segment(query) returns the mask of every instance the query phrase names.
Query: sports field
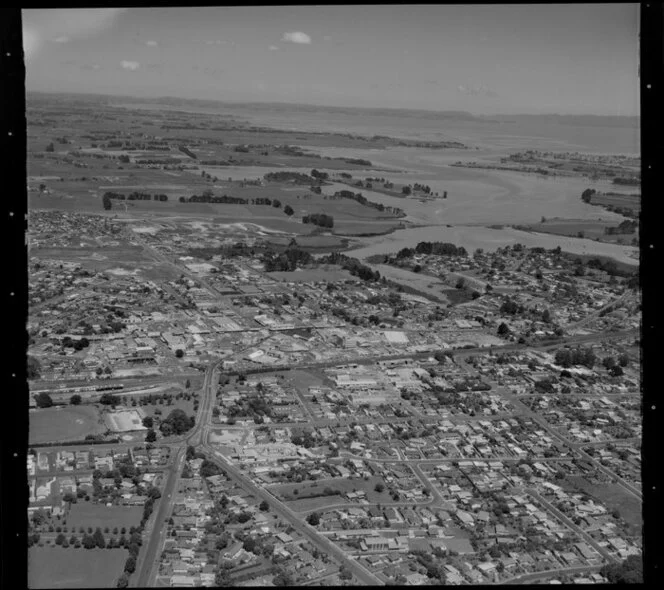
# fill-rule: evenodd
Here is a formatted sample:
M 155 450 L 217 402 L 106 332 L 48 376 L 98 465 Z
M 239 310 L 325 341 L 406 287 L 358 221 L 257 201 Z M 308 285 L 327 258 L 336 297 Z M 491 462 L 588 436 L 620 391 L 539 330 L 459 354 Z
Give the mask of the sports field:
M 90 502 L 80 501 L 72 505 L 69 513 L 67 517 L 67 524 L 77 529 L 81 526 L 86 528 L 91 526 L 92 528 L 109 526 L 114 527 L 126 527 L 137 526 L 140 522 L 143 512 L 143 508 L 135 506 L 114 506 L 108 507 L 103 504 L 95 504 Z
M 99 434 L 105 432 L 105 426 L 99 422 L 99 412 L 94 406 L 68 406 L 66 407 L 55 407 L 30 411 L 29 417 L 29 444 L 37 444 L 50 442 L 83 440 L 87 434 Z
M 127 551 L 120 549 L 78 549 L 71 547 L 65 548 L 57 547 L 33 547 L 28 550 L 28 588 L 109 588 L 116 587 L 117 580 L 122 573 L 124 564 L 128 555 Z

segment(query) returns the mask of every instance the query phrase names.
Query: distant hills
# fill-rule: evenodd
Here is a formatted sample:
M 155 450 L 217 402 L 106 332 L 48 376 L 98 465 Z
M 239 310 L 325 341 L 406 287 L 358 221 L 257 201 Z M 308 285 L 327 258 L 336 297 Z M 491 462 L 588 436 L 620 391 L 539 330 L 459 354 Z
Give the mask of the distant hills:
M 112 95 L 28 92 L 26 97 L 50 96 L 61 99 L 67 98 L 74 101 L 99 100 L 110 102 L 125 100 L 137 103 L 186 107 L 211 108 L 215 109 L 233 108 L 251 111 L 264 111 L 281 112 L 296 110 L 303 112 L 326 112 L 342 114 L 356 114 L 361 111 L 376 116 L 393 116 L 417 118 L 433 118 L 463 121 L 513 123 L 537 123 L 597 127 L 639 128 L 639 117 L 632 116 L 539 114 L 493 115 L 475 115 L 467 111 L 451 110 L 436 111 L 419 109 L 354 107 L 329 106 L 293 103 L 269 102 L 231 102 L 203 99 L 189 99 L 174 97 L 163 97 L 149 98 Z

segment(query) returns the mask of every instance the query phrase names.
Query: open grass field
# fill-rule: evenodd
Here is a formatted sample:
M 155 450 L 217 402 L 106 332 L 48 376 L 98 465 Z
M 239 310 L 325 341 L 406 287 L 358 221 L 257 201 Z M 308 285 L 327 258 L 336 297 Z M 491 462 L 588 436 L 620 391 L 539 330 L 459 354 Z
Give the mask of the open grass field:
M 610 227 L 616 227 L 619 223 L 610 221 L 592 220 L 555 219 L 553 220 L 548 220 L 543 223 L 537 223 L 521 227 L 530 231 L 563 236 L 578 237 L 581 235 L 586 238 L 594 240 L 597 239 L 604 242 L 629 244 L 636 234 L 608 235 L 604 233 L 605 228 Z
M 389 233 L 397 229 L 405 227 L 396 217 L 393 221 L 376 220 L 378 221 L 347 219 L 335 219 L 335 224 L 333 230 L 334 235 L 349 236 L 362 236 L 381 235 Z
M 633 496 L 615 484 L 611 483 L 602 485 L 597 485 L 591 484 L 588 480 L 583 477 L 568 477 L 567 480 L 573 487 L 597 499 L 609 509 L 609 511 L 616 509 L 620 512 L 620 516 L 629 526 L 631 530 L 631 534 L 640 535 L 643 524 L 642 503 Z
M 117 580 L 122 573 L 124 564 L 128 555 L 126 551 L 119 549 L 87 549 L 63 548 L 57 547 L 33 547 L 28 550 L 28 588 L 111 588 L 116 586 Z
M 179 276 L 170 266 L 154 261 L 140 246 L 106 246 L 102 249 L 97 246 L 88 247 L 36 248 L 31 248 L 31 255 L 40 258 L 75 262 L 85 269 L 100 272 L 122 273 L 126 272 L 151 278 L 159 278 L 170 280 Z
M 298 499 L 286 502 L 287 506 L 296 512 L 308 512 L 314 510 L 319 511 L 323 511 L 327 508 L 336 505 L 344 503 L 346 500 L 340 496 L 336 495 L 327 495 L 319 497 Z
M 103 433 L 106 427 L 100 421 L 99 411 L 93 406 L 68 406 L 64 407 L 55 407 L 30 411 L 29 418 L 29 444 L 37 444 L 49 442 L 83 440 L 86 435 Z
M 441 292 L 449 301 L 452 306 L 467 302 L 472 300 L 471 292 L 463 289 L 446 289 Z
M 392 502 L 391 497 L 387 490 L 379 493 L 373 490 L 377 483 L 385 484 L 383 478 L 374 476 L 366 480 L 362 478 L 329 478 L 317 481 L 310 481 L 294 484 L 281 484 L 270 487 L 270 491 L 290 504 L 294 501 L 300 502 L 313 494 L 323 493 L 327 490 L 339 491 L 343 494 L 350 492 L 364 490 L 366 494 L 366 499 L 370 502 Z M 329 495 L 311 499 L 324 500 L 326 505 L 345 503 L 349 501 L 341 495 Z
M 315 269 L 304 269 L 291 272 L 287 271 L 278 271 L 269 273 L 269 277 L 286 282 L 301 282 L 324 281 L 332 282 L 353 279 L 353 277 L 349 272 L 339 268 L 330 269 L 319 268 Z
M 155 416 L 155 411 L 160 410 L 161 414 L 156 416 L 164 419 L 170 414 L 170 412 L 176 409 L 181 409 L 188 415 L 194 415 L 195 413 L 193 409 L 194 402 L 193 398 L 189 400 L 182 399 L 173 399 L 172 404 L 168 406 L 166 401 L 162 404 L 156 403 L 157 404 L 136 405 L 142 409 L 146 416 Z
M 612 205 L 616 207 L 621 207 L 631 209 L 637 213 L 640 211 L 641 196 L 637 194 L 628 194 L 612 195 L 603 194 L 599 195 L 593 195 L 590 202 L 594 205 Z
M 78 531 L 78 527 L 102 527 L 102 530 L 105 526 L 116 527 L 126 527 L 137 526 L 140 522 L 143 512 L 143 508 L 138 506 L 114 506 L 108 507 L 102 504 L 95 504 L 91 502 L 79 501 L 72 505 L 67 518 L 67 523 L 70 528 L 75 527 Z
M 330 235 L 311 235 L 307 236 L 301 236 L 296 239 L 297 245 L 300 249 L 315 251 L 317 250 L 324 251 L 343 248 L 348 244 L 349 240 Z M 285 236 L 274 236 L 267 239 L 268 243 L 278 246 L 288 246 L 292 238 Z

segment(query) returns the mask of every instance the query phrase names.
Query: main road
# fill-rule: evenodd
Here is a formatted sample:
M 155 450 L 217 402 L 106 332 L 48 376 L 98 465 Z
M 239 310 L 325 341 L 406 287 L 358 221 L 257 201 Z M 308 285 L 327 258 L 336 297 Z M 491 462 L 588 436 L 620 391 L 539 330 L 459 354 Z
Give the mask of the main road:
M 173 459 L 171 472 L 164 488 L 156 510 L 148 521 L 143 535 L 149 539 L 138 556 L 136 571 L 139 573 L 131 578 L 130 587 L 150 587 L 155 585 L 155 580 L 158 573 L 160 557 L 159 553 L 165 540 L 166 522 L 171 514 L 177 491 L 177 487 L 185 460 L 187 446 L 199 446 L 203 438 L 203 433 L 211 415 L 211 411 L 216 394 L 216 386 L 218 382 L 218 363 L 208 367 L 205 374 L 202 399 L 198 410 L 195 427 L 182 438 L 170 441 L 169 445 L 173 449 L 177 449 Z

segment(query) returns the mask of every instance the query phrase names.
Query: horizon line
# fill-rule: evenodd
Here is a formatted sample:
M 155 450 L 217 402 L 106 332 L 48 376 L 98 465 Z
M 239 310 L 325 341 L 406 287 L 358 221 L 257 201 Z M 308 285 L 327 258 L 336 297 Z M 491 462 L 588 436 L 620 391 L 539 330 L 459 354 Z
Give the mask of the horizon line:
M 115 98 L 126 98 L 144 101 L 172 100 L 209 103 L 215 103 L 232 106 L 277 105 L 294 107 L 295 106 L 344 110 L 345 109 L 376 111 L 402 111 L 419 112 L 435 114 L 454 114 L 468 116 L 475 118 L 508 117 L 586 117 L 624 119 L 640 119 L 640 114 L 629 115 L 585 113 L 570 113 L 564 114 L 553 112 L 531 113 L 518 112 L 512 113 L 477 113 L 456 109 L 449 109 L 433 110 L 429 108 L 401 107 L 395 107 L 336 105 L 268 100 L 264 101 L 256 100 L 249 101 L 183 97 L 168 95 L 147 97 L 125 94 L 112 94 L 96 92 L 84 92 L 78 91 L 70 92 L 39 90 L 26 90 L 26 99 L 29 94 Z

